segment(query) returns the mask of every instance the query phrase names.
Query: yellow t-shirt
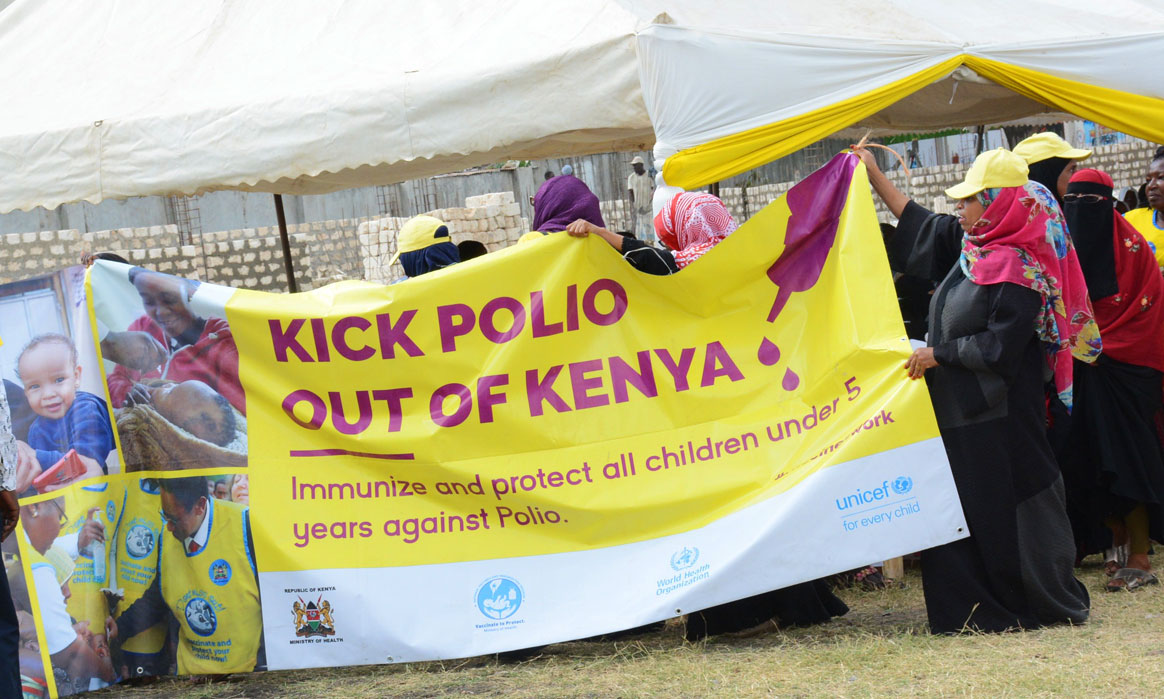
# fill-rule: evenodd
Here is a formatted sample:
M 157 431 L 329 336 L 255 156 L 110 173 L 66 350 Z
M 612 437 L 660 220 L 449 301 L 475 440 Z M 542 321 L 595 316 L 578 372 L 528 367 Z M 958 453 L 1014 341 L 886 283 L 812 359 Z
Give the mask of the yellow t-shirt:
M 115 585 L 123 591 L 124 597 L 117 607 L 117 618 L 146 592 L 156 576 L 160 546 L 165 533 L 160 511 L 159 491 L 145 479 L 128 482 L 120 524 L 112 540 L 115 547 Z M 121 650 L 143 654 L 152 654 L 161 651 L 165 643 L 167 631 L 167 620 L 163 617 L 153 626 L 122 642 Z
M 1164 269 L 1164 229 L 1159 222 L 1164 216 L 1157 216 L 1154 208 L 1142 207 L 1127 212 L 1124 216 L 1125 220 L 1136 228 L 1151 245 L 1159 266 Z

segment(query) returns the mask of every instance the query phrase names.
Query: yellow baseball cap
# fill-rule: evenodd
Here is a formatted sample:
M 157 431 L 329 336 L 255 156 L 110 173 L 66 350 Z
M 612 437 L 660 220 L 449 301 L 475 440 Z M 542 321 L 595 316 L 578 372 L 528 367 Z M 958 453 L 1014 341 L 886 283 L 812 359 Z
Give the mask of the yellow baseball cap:
M 390 265 L 396 262 L 401 253 L 417 251 L 442 242 L 451 242 L 448 229 L 444 222 L 434 217 L 425 215 L 419 215 L 406 222 L 397 235 L 397 251 L 388 264 Z
M 967 199 L 989 188 L 1015 187 L 1025 185 L 1028 180 L 1028 167 L 1026 161 L 1012 152 L 1000 148 L 979 154 L 966 174 L 963 182 L 945 190 L 947 196 L 954 199 Z
M 1029 137 L 1020 142 L 1014 147 L 1013 152 L 1025 160 L 1030 165 L 1054 157 L 1076 160 L 1085 159 L 1092 155 L 1092 150 L 1074 148 L 1060 136 L 1052 132 L 1042 132 Z

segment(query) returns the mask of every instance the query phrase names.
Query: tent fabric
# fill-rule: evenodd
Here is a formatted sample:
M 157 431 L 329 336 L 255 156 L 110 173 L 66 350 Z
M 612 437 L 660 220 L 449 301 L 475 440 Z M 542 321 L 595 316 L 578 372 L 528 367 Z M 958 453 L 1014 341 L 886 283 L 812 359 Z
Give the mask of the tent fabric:
M 654 139 L 640 91 L 634 33 L 651 22 L 612 0 L 462 2 L 450 0 L 200 0 L 196 2 L 19 0 L 0 13 L 0 81 L 6 93 L 0 116 L 0 211 L 153 194 L 195 194 L 219 188 L 311 194 L 440 174 L 497 161 L 650 148 Z
M 842 128 L 867 125 L 884 132 L 907 132 L 1021 119 L 1063 109 L 1131 133 L 1162 140 L 1145 113 L 1160 113 L 1164 76 L 1141 64 L 1164 52 L 1164 7 L 1151 0 L 981 0 L 969 6 L 918 0 L 722 0 L 712 3 L 695 0 L 432 0 L 202 0 L 198 2 L 17 0 L 0 13 L 0 84 L 5 85 L 5 109 L 0 110 L 0 212 L 72 202 L 233 189 L 305 195 L 403 181 L 505 160 L 556 157 L 654 147 L 668 180 L 694 186 L 737 170 L 724 163 L 762 163 Z
M 1164 55 L 1164 6 L 1149 0 L 1111 0 L 1100 5 L 1073 0 L 1055 2 L 983 0 L 972 7 L 910 0 L 879 0 L 867 3 L 821 0 L 794 8 L 758 8 L 752 19 L 728 31 L 722 18 L 686 25 L 676 11 L 674 25 L 651 25 L 638 35 L 644 97 L 656 132 L 656 159 L 664 159 L 664 182 L 689 189 L 735 175 L 853 125 L 904 131 L 974 124 L 993 124 L 1051 111 L 1068 112 L 1157 142 L 1164 141 L 1164 124 L 1156 117 L 1164 107 L 1164 76 L 1146 67 L 1147 56 Z M 820 26 L 826 17 L 836 23 L 832 30 Z M 797 22 L 816 27 L 816 34 L 803 30 Z

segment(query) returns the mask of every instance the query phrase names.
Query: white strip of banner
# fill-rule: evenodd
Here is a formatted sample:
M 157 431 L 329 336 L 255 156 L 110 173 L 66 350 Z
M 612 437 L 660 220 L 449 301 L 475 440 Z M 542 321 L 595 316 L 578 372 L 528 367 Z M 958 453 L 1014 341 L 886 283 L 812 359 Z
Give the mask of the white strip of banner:
M 778 589 L 968 536 L 940 438 L 935 438 L 822 469 L 791 490 L 686 533 L 621 546 L 561 554 L 382 569 L 321 569 L 312 571 L 260 573 L 269 669 L 420 661 L 472 656 L 598 635 L 653 622 L 774 589 Z M 332 625 L 308 623 L 325 604 Z

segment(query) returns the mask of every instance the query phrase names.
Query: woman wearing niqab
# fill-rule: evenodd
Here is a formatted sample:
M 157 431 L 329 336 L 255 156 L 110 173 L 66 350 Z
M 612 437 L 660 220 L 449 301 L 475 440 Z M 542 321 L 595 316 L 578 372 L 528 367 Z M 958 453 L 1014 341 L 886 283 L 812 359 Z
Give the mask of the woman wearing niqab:
M 1126 561 L 1114 553 L 1105 564 L 1110 590 L 1132 589 L 1155 580 L 1147 554 L 1150 538 L 1164 541 L 1164 458 L 1156 421 L 1164 403 L 1164 283 L 1151 248 L 1141 234 L 1113 210 L 1113 182 L 1105 172 L 1089 169 L 1079 171 L 1071 178 L 1065 198 L 1065 219 L 1076 247 L 1103 341 L 1103 353 L 1093 365 L 1076 361 L 1074 411 L 1069 417 L 1068 439 L 1059 456 L 1065 480 L 1068 511 L 1074 530 L 1078 558 L 1107 547 L 1108 543 L 1129 547 Z

